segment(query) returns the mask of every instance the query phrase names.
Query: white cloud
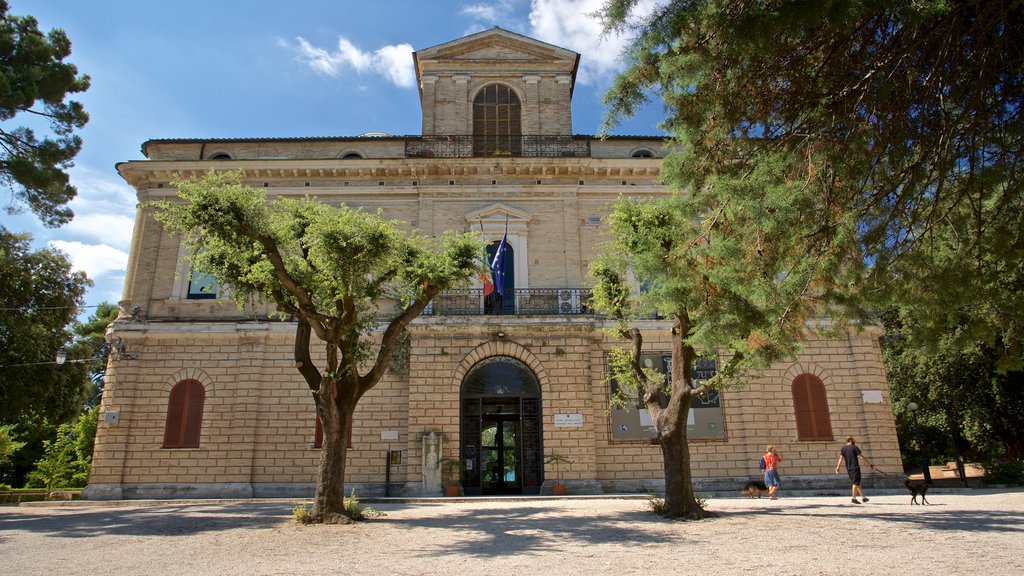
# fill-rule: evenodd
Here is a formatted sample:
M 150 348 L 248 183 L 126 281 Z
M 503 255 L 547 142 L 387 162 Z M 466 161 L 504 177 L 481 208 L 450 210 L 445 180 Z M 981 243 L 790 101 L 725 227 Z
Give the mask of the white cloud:
M 499 11 L 498 6 L 494 6 L 483 4 L 476 4 L 463 7 L 460 14 L 479 20 L 487 22 L 494 22 L 497 20 Z
M 61 237 L 71 240 L 81 240 L 110 245 L 125 251 L 129 248 L 132 236 L 137 198 L 134 190 L 115 175 L 109 176 L 102 172 L 83 167 L 74 167 L 71 172 L 72 183 L 78 188 L 78 195 L 69 205 L 75 213 L 75 218 L 61 229 Z
M 415 76 L 412 58 L 413 47 L 409 44 L 389 45 L 372 52 L 364 52 L 344 37 L 339 37 L 337 50 L 332 52 L 312 45 L 302 37 L 297 37 L 296 41 L 300 60 L 317 72 L 337 78 L 350 69 L 358 74 L 375 74 L 383 77 L 395 85 L 408 88 L 415 86 Z
M 54 240 L 49 242 L 49 245 L 66 253 L 70 257 L 73 269 L 77 271 L 84 271 L 88 277 L 95 280 L 102 277 L 111 272 L 116 272 L 123 274 L 127 266 L 128 258 L 128 253 L 105 244 L 87 244 L 75 241 Z
M 581 84 L 607 84 L 615 74 L 625 66 L 620 58 L 631 37 L 622 35 L 612 35 L 602 36 L 603 31 L 601 22 L 595 15 L 604 6 L 605 0 L 533 0 L 529 17 L 531 29 L 530 35 L 545 42 L 573 50 L 583 55 L 577 79 Z M 661 3 L 656 0 L 640 0 L 634 13 L 642 17 L 651 13 Z

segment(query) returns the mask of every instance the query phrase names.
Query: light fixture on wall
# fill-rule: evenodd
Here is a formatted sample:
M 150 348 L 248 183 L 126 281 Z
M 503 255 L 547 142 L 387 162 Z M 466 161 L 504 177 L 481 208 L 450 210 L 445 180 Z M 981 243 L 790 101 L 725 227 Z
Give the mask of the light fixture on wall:
M 502 331 L 498 331 L 500 332 L 497 332 L 497 338 L 501 339 L 506 337 L 506 333 Z

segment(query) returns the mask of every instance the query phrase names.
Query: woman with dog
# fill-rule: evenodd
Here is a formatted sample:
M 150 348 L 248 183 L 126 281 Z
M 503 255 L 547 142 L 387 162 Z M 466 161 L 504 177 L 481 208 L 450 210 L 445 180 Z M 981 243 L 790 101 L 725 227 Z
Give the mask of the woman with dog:
M 840 456 L 836 466 L 835 473 L 839 475 L 841 464 L 845 462 L 848 474 L 852 484 L 851 493 L 852 497 L 851 501 L 855 504 L 859 504 L 862 502 L 857 500 L 858 493 L 864 503 L 870 501 L 864 494 L 861 487 L 861 481 L 862 477 L 859 460 L 862 460 L 874 470 L 874 466 L 856 445 L 853 437 L 848 437 L 846 445 L 841 448 L 840 452 Z
M 782 461 L 782 457 L 777 453 L 773 444 L 769 444 L 763 457 L 765 466 L 764 477 L 765 484 L 768 488 L 770 500 L 777 500 L 776 493 L 781 483 L 777 465 Z

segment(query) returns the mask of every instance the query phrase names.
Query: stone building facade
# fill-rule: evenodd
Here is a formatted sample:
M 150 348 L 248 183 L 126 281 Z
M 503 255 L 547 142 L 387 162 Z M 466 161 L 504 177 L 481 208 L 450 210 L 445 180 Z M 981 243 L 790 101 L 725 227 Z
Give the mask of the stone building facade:
M 204 174 L 211 169 L 241 170 L 250 185 L 265 188 L 269 197 L 304 196 L 376 210 L 426 234 L 478 229 L 494 246 L 507 229 L 512 265 L 502 300 L 484 296 L 480 285 L 441 296 L 413 325 L 397 364 L 359 404 L 351 435 L 347 482 L 364 494 L 441 495 L 441 458 L 461 462 L 464 493 L 548 493 L 554 476 L 578 493 L 656 490 L 662 483 L 661 455 L 642 410 L 609 410 L 608 350 L 619 344 L 605 334 L 606 321 L 587 310 L 587 267 L 605 233 L 600 221 L 608 203 L 623 194 L 654 197 L 671 193 L 659 183 L 663 141 L 652 137 L 573 136 L 570 105 L 579 54 L 497 28 L 419 51 L 414 55 L 423 115 L 422 135 L 255 139 L 151 140 L 142 145 L 145 159 L 118 164 L 119 173 L 137 190 L 140 202 L 174 196 L 172 177 Z M 310 496 L 320 453 L 313 401 L 292 360 L 294 324 L 272 318 L 269 308 L 255 304 L 240 312 L 227 292 L 187 269 L 179 240 L 165 232 L 147 208 L 138 209 L 120 316 L 107 334 L 113 344 L 87 498 Z M 768 441 L 785 456 L 783 472 L 788 482 L 820 487 L 845 483 L 832 474 L 840 443 L 851 434 L 881 468 L 898 469 L 900 458 L 876 332 L 870 329 L 839 340 L 810 340 L 798 359 L 768 369 L 742 389 L 722 392 L 695 408 L 691 433 L 694 476 L 710 487 L 730 487 L 757 474 L 756 461 Z M 652 319 L 645 328 L 649 364 L 666 369 L 669 326 Z M 563 454 L 570 462 L 544 464 L 549 454 Z M 700 366 L 703 377 L 716 368 L 713 359 Z

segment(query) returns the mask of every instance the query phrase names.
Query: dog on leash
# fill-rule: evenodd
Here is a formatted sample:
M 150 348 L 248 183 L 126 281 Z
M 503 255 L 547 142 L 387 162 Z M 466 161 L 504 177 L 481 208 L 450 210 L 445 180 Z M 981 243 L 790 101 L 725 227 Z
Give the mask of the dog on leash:
M 923 505 L 929 504 L 925 497 L 928 487 L 926 483 L 922 482 L 913 482 L 908 479 L 904 483 L 905 487 L 909 490 L 912 496 L 911 505 L 918 504 L 917 498 L 920 494 Z
M 759 499 L 764 495 L 768 495 L 768 488 L 763 481 L 750 481 L 738 490 L 742 494 L 746 494 L 748 498 L 753 498 L 756 494 Z

